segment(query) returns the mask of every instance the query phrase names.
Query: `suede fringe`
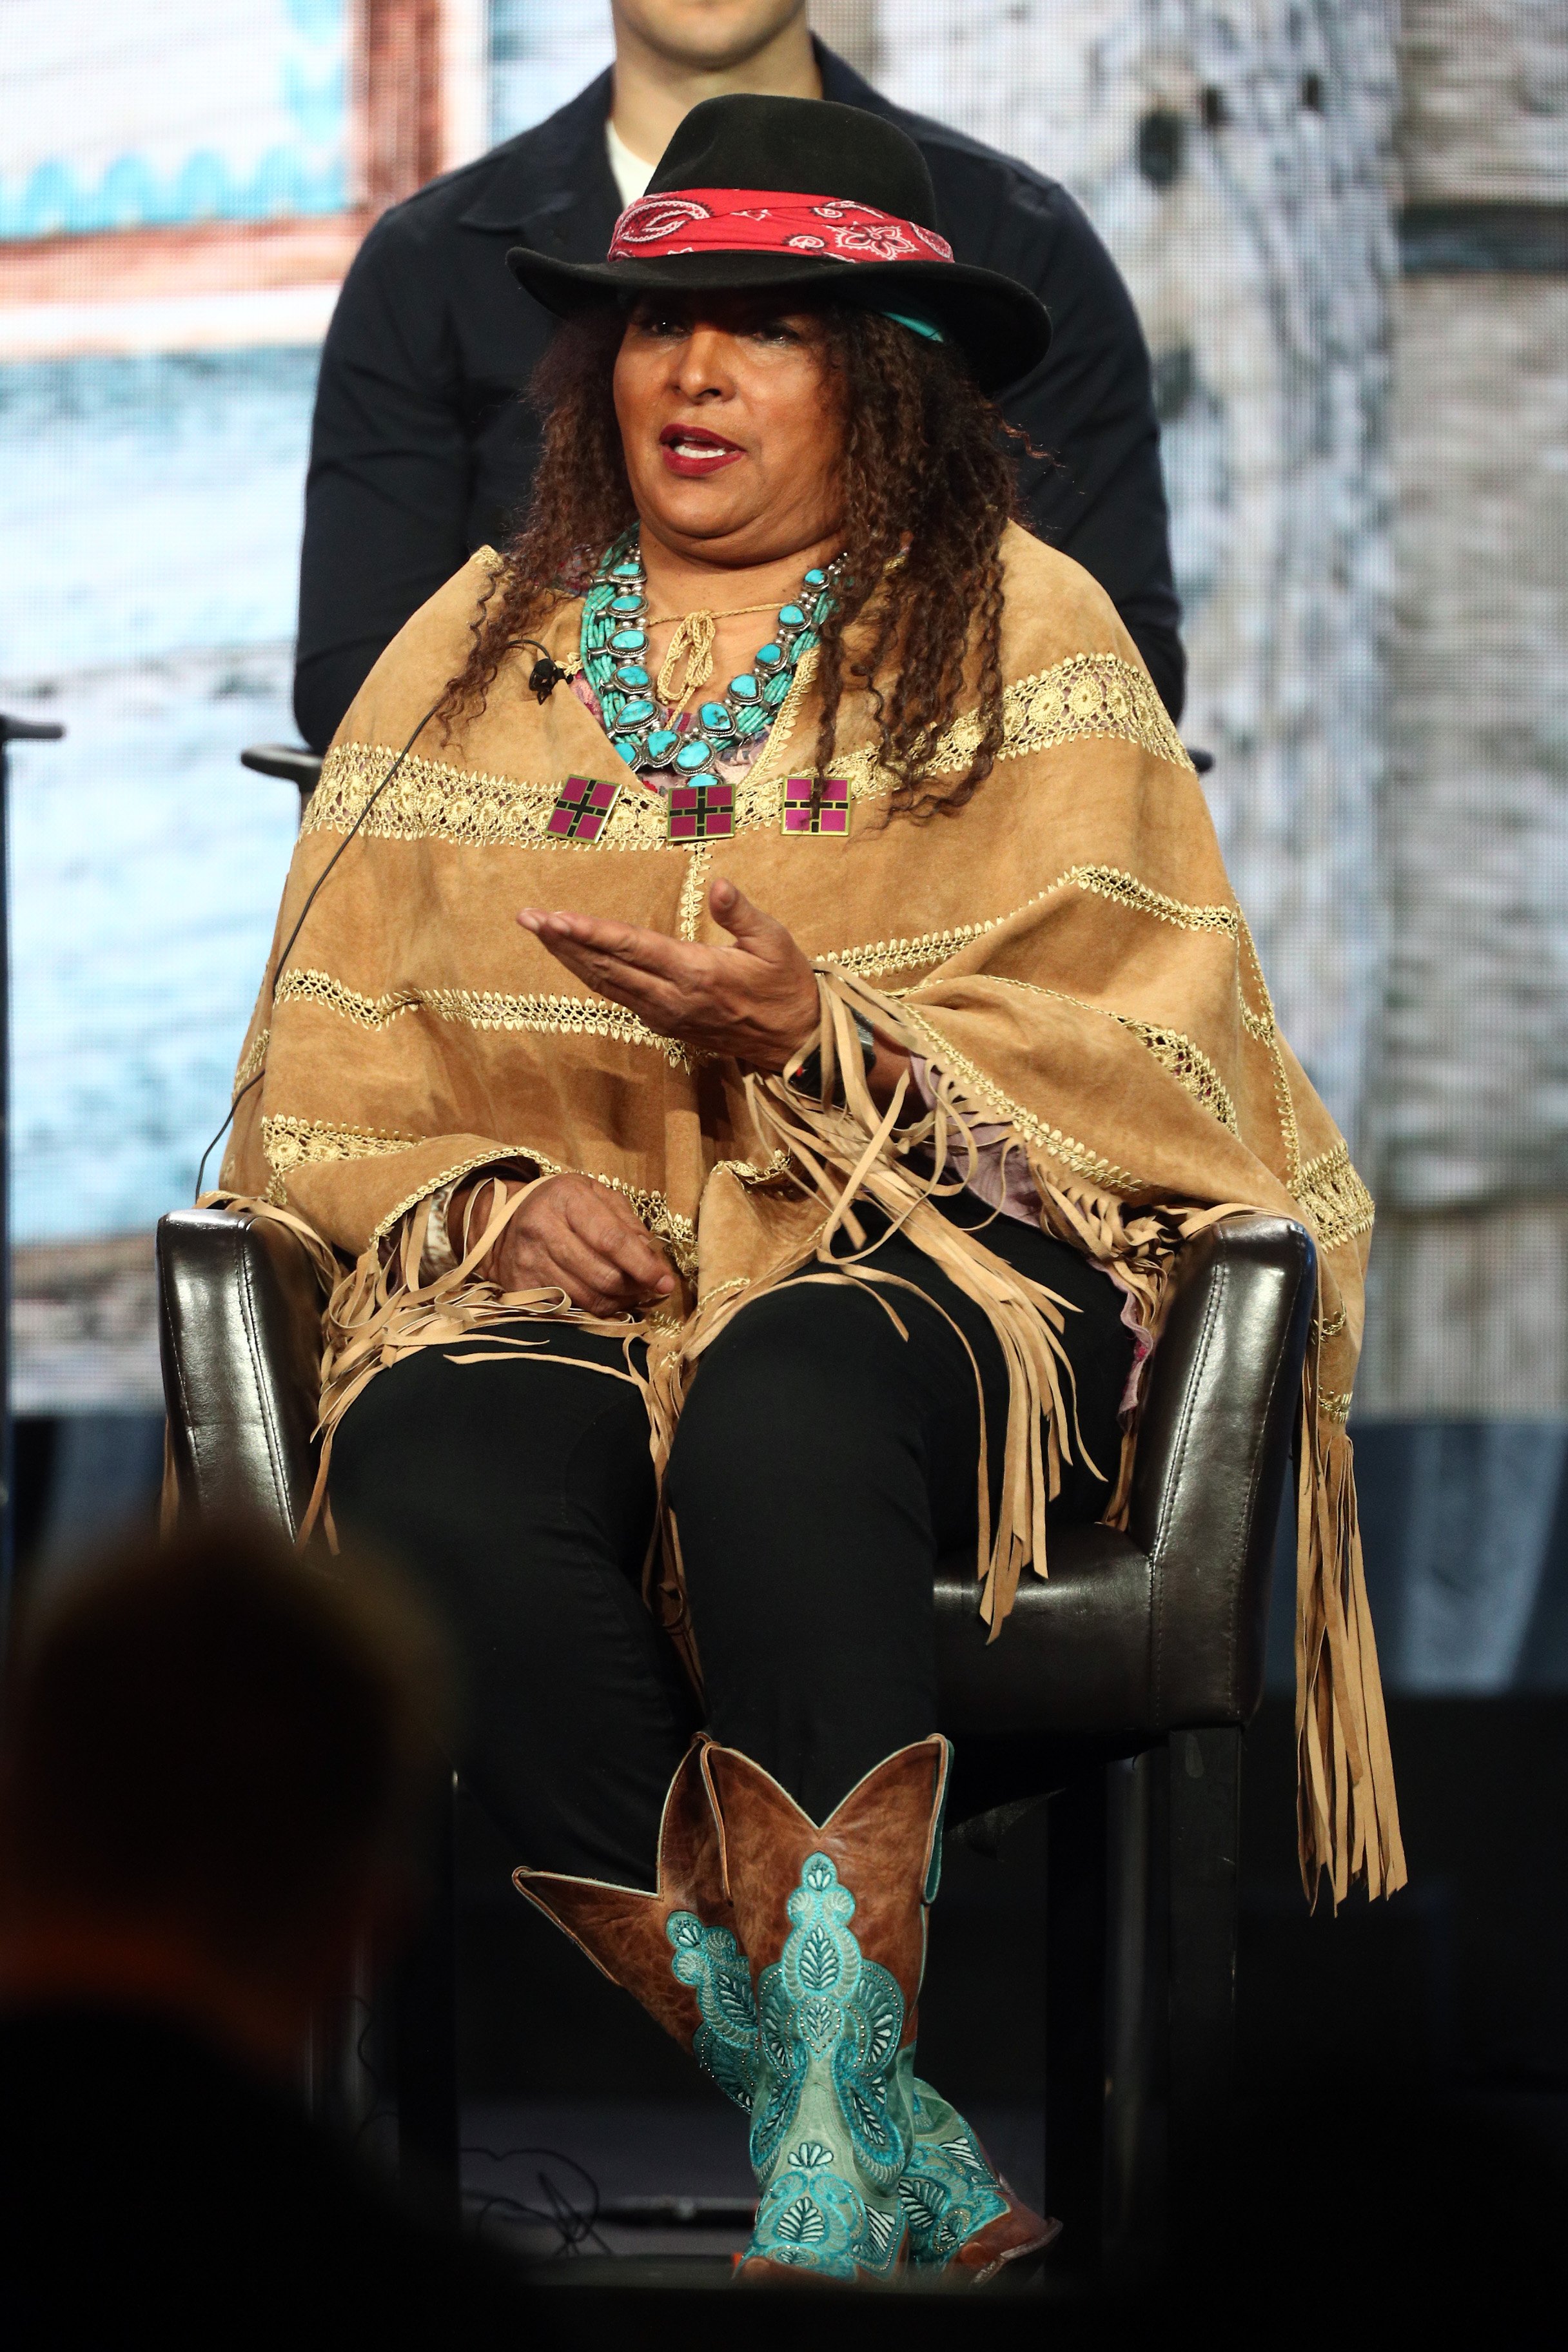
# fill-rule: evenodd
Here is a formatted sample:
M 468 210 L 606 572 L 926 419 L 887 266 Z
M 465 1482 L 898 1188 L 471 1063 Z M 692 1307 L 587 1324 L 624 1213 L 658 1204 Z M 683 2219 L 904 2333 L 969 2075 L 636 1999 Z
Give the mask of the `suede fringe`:
M 425 1347 L 477 1343 L 453 1360 L 468 1363 L 500 1357 L 543 1360 L 533 1343 L 496 1328 L 531 1316 L 621 1339 L 627 1352 L 625 1370 L 584 1359 L 580 1368 L 629 1382 L 641 1391 L 657 1425 L 647 1381 L 636 1370 L 629 1350 L 644 1328 L 625 1318 L 597 1318 L 577 1310 L 559 1287 L 504 1293 L 478 1271 L 540 1179 L 515 1184 L 504 1201 L 494 1186 L 481 1226 L 472 1214 L 482 1186 L 477 1185 L 467 1209 L 461 1256 L 454 1265 L 427 1282 L 420 1276 L 434 1200 L 421 1200 L 381 1248 L 368 1249 L 346 1274 L 334 1252 L 295 1213 L 268 1202 L 223 1192 L 206 1194 L 197 1205 L 235 1207 L 283 1226 L 304 1244 L 321 1280 L 324 1295 L 318 1474 L 300 1534 L 303 1545 L 320 1524 L 331 1546 L 337 1548 L 327 1492 L 331 1450 L 337 1425 L 375 1373 Z
M 784 1281 L 853 1283 L 873 1292 L 901 1330 L 895 1295 L 908 1285 L 870 1266 L 855 1202 L 869 1199 L 984 1312 L 1002 1350 L 1009 1379 L 1000 1512 L 993 1528 L 983 1421 L 976 1564 L 982 1618 L 996 1639 L 1026 1568 L 1047 1574 L 1047 1507 L 1074 1452 L 1086 1460 L 1063 1334 L 1072 1304 L 1017 1273 L 932 1204 L 964 1189 L 977 1160 L 973 1129 L 996 1123 L 996 1110 L 967 1097 L 950 1074 L 927 1063 L 935 1105 L 922 1120 L 904 1123 L 907 1078 L 885 1113 L 870 1099 L 852 1013 L 858 1009 L 886 1038 L 925 1058 L 930 1043 L 903 1020 L 898 1003 L 835 965 L 818 968 L 822 1093 L 815 1101 L 793 1087 L 805 1047 L 781 1077 L 748 1077 L 747 1091 L 763 1155 L 780 1152 L 823 1214 L 810 1239 L 740 1292 L 718 1297 L 680 1324 L 597 1318 L 575 1310 L 559 1288 L 502 1294 L 478 1272 L 533 1185 L 521 1183 L 473 1230 L 472 1201 L 458 1264 L 428 1282 L 420 1279 L 431 1202 L 421 1201 L 383 1246 L 367 1251 L 350 1271 L 292 1212 L 227 1193 L 209 1194 L 202 1205 L 235 1205 L 283 1224 L 307 1246 L 327 1293 L 321 1370 L 321 1466 L 300 1540 L 323 1518 L 332 1437 L 339 1421 L 376 1372 L 422 1346 L 475 1344 L 454 1360 L 539 1357 L 533 1342 L 494 1328 L 533 1317 L 622 1339 L 626 1369 L 588 1366 L 637 1386 L 648 1413 L 650 1451 L 660 1486 L 684 1398 L 701 1357 L 738 1311 Z M 1317 1349 L 1304 1370 L 1299 1495 L 1297 1675 L 1299 1864 L 1310 1901 L 1326 1874 L 1336 1907 L 1359 1878 L 1373 1896 L 1403 1886 L 1406 1873 L 1357 1520 L 1351 1444 L 1342 1428 L 1319 1412 Z M 1025 1140 L 1018 1141 L 1050 1231 L 1115 1272 L 1151 1336 L 1159 1335 L 1175 1255 L 1196 1233 L 1254 1204 L 1135 1206 L 1075 1180 Z M 665 1512 L 647 1560 L 647 1596 L 697 1683 L 700 1675 L 686 1610 L 677 1530 Z M 1126 1432 L 1105 1521 L 1125 1525 L 1136 1437 Z M 647 1343 L 646 1376 L 631 1355 L 637 1339 Z M 841 1232 L 851 1252 L 833 1254 Z
M 1009 1378 L 1000 1507 L 994 1529 L 989 1525 L 989 1478 L 984 1435 L 977 1470 L 980 1613 L 994 1640 L 1013 1605 L 1023 1570 L 1047 1575 L 1047 1509 L 1074 1454 L 1111 1481 L 1106 1518 L 1124 1524 L 1131 1485 L 1131 1433 L 1115 1465 L 1092 1463 L 1079 1427 L 1064 1330 L 1073 1304 L 1020 1274 L 984 1246 L 984 1229 L 955 1226 L 933 1203 L 963 1192 L 977 1162 L 975 1127 L 996 1122 L 994 1110 L 968 1099 L 949 1072 L 927 1065 L 935 1107 L 919 1120 L 906 1120 L 907 1079 L 884 1113 L 871 1100 L 852 1015 L 858 1010 L 885 1036 L 923 1057 L 930 1046 L 900 1015 L 897 1003 L 836 966 L 818 968 L 822 1096 L 816 1103 L 790 1085 L 805 1049 L 781 1078 L 750 1078 L 751 1108 L 765 1151 L 783 1152 L 816 1193 L 824 1212 L 812 1253 L 835 1273 L 808 1278 L 889 1283 L 858 1256 L 832 1257 L 832 1243 L 841 1232 L 858 1253 L 865 1238 L 853 1204 L 869 1199 L 984 1312 L 1001 1348 Z M 1150 1331 L 1157 1331 L 1175 1253 L 1192 1233 L 1230 1213 L 1228 1204 L 1184 1215 L 1162 1210 L 1131 1212 L 1114 1196 L 1079 1184 L 1023 1141 L 1016 1141 L 1045 1208 L 1045 1223 L 1080 1252 L 1111 1266 Z M 731 1295 L 693 1318 L 679 1353 L 690 1366 L 733 1315 L 770 1286 L 802 1276 L 799 1253 L 738 1297 Z
M 1316 1349 L 1305 1366 L 1298 1475 L 1297 1605 L 1296 1643 L 1299 1858 L 1304 1890 L 1314 1906 L 1326 1875 L 1335 1910 L 1355 1881 L 1364 1879 L 1369 1898 L 1394 1893 L 1407 1882 L 1384 1697 L 1365 1580 L 1356 1501 L 1352 1443 L 1343 1428 L 1318 1412 Z

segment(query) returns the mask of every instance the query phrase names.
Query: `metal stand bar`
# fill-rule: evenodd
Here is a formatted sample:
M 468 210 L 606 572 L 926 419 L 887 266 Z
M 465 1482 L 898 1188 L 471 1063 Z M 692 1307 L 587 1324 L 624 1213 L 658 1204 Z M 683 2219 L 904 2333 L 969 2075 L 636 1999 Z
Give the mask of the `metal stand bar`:
M 10 1620 L 15 1572 L 15 1454 L 11 1375 L 10 1097 L 8 823 L 9 745 L 17 740 L 60 740 L 66 730 L 57 722 L 37 722 L 0 712 L 0 1653 L 4 1648 Z

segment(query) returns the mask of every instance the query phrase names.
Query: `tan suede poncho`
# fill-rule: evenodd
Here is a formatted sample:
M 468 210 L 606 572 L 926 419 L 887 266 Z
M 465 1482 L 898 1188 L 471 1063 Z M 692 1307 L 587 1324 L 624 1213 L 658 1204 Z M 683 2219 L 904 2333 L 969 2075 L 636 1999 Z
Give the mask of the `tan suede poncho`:
M 846 696 L 829 773 L 849 784 L 847 834 L 785 835 L 780 822 L 784 779 L 815 774 L 811 656 L 736 799 L 731 837 L 670 846 L 661 799 L 628 775 L 587 709 L 565 688 L 537 703 L 524 651 L 450 741 L 428 724 L 366 815 L 371 797 L 464 659 L 491 553 L 483 551 L 414 617 L 379 661 L 341 728 L 303 822 L 268 971 L 236 1079 L 241 1093 L 223 1185 L 304 1227 L 331 1295 L 324 1320 L 323 1423 L 329 1431 L 367 1377 L 412 1346 L 474 1339 L 507 1317 L 568 1313 L 559 1294 L 504 1298 L 476 1272 L 502 1222 L 473 1234 L 457 1269 L 422 1277 L 430 1197 L 474 1170 L 584 1171 L 628 1198 L 682 1276 L 677 1305 L 643 1323 L 652 1445 L 660 1460 L 702 1348 L 763 1285 L 810 1265 L 855 1198 L 879 1201 L 990 1313 L 1013 1378 L 1000 1525 L 983 1528 L 977 1607 L 999 1631 L 1022 1570 L 1046 1574 L 1045 1504 L 1060 1451 L 1075 1443 L 1057 1307 L 930 1204 L 931 1160 L 962 1184 L 970 1124 L 1005 1127 L 1059 1235 L 1110 1261 L 1156 1332 L 1173 1254 L 1215 1212 L 1243 1206 L 1299 1218 L 1318 1238 L 1321 1286 L 1304 1385 L 1298 1631 L 1300 1853 L 1306 1883 L 1390 1892 L 1405 1874 L 1344 1424 L 1360 1341 L 1372 1203 L 1330 1118 L 1284 1041 L 1192 766 L 1110 601 L 1085 572 L 1014 527 L 1005 540 L 1005 745 L 994 771 L 957 815 L 891 816 L 865 695 Z M 819 969 L 828 1066 L 845 1069 L 847 1108 L 696 1053 L 582 989 L 513 919 L 528 904 L 612 916 L 690 940 L 713 936 L 705 887 L 720 872 L 787 925 Z M 878 1113 L 863 1087 L 848 1005 L 931 1067 L 936 1111 Z M 620 781 L 616 808 L 596 840 L 547 838 L 556 798 L 570 778 Z M 567 603 L 542 633 L 559 660 L 575 667 L 579 605 Z M 973 722 L 960 717 L 938 751 L 939 772 L 965 765 Z M 308 895 L 359 817 L 363 822 L 276 970 Z M 678 1545 L 668 1540 L 656 1588 L 679 1583 Z

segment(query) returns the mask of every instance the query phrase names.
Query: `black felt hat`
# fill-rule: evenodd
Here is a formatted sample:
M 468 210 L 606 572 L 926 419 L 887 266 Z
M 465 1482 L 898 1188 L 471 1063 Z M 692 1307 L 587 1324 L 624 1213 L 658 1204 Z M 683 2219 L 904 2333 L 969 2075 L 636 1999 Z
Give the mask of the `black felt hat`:
M 645 292 L 757 289 L 856 303 L 936 331 L 959 350 L 981 386 L 992 391 L 1029 373 L 1049 346 L 1050 319 L 1035 293 L 1002 273 L 955 262 L 938 227 L 934 193 L 924 158 L 910 137 L 877 114 L 824 100 L 735 94 L 702 101 L 683 119 L 642 197 L 623 212 L 605 263 L 570 263 L 524 247 L 510 251 L 508 263 L 521 284 L 557 316 Z

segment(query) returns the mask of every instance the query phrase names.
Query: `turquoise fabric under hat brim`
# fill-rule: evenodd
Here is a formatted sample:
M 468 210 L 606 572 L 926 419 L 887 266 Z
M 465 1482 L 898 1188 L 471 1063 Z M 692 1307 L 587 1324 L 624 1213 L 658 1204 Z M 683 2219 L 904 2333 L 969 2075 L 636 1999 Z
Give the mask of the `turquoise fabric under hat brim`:
M 945 343 L 947 339 L 941 329 L 929 320 L 886 309 L 880 314 L 917 335 L 939 344 Z

